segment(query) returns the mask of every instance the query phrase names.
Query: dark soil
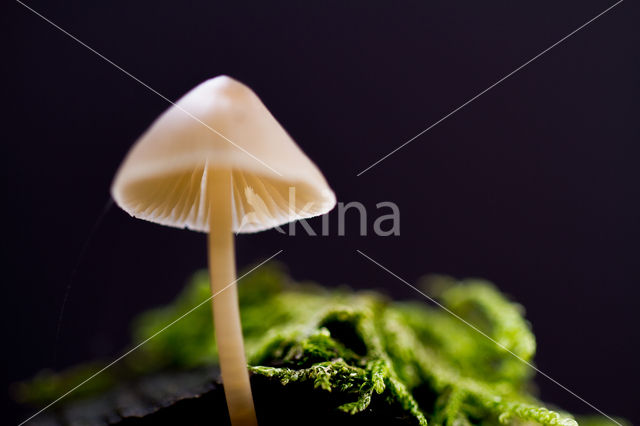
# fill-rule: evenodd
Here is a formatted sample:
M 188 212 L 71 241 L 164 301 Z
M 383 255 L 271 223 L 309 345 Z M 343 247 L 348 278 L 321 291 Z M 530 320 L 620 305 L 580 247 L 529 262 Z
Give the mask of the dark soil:
M 133 426 L 166 425 L 194 426 L 199 425 L 230 425 L 218 372 L 213 368 L 183 372 L 172 372 L 159 374 L 125 384 L 100 396 L 73 401 L 50 409 L 33 420 L 30 425 L 54 425 L 77 426 L 110 425 Z M 374 397 L 370 406 L 366 411 L 355 415 L 350 415 L 337 410 L 337 406 L 350 400 L 340 395 L 313 388 L 312 383 L 294 383 L 283 386 L 277 381 L 253 375 L 251 379 L 259 425 L 351 425 L 417 425 L 413 418 L 407 417 L 400 407 L 390 405 L 380 396 Z

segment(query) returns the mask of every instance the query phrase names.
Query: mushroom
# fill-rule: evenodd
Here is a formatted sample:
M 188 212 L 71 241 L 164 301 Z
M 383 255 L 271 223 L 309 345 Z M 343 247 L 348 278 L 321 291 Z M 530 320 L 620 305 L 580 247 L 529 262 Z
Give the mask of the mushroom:
M 294 220 L 325 214 L 335 206 L 336 198 L 320 171 L 295 143 L 251 89 L 230 77 L 220 76 L 204 82 L 190 91 L 159 117 L 132 147 L 116 174 L 111 190 L 115 203 L 134 217 L 169 226 L 208 232 L 209 265 L 215 330 L 222 378 L 231 421 L 234 426 L 257 424 L 251 392 L 242 336 L 237 296 L 233 232 L 248 233 L 269 229 Z

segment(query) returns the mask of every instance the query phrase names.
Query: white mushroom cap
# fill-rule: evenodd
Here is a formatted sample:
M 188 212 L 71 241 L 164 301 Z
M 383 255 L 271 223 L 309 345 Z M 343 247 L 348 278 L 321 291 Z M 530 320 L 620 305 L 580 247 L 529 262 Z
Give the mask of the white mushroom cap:
M 112 195 L 117 204 L 132 216 L 165 225 L 205 232 L 209 231 L 209 208 L 215 209 L 208 200 L 206 170 L 221 169 L 232 172 L 233 232 L 257 232 L 295 220 L 324 214 L 335 206 L 336 198 L 320 171 L 302 151 L 267 109 L 253 91 L 243 84 L 227 76 L 220 76 L 204 82 L 190 91 L 159 117 L 133 146 L 116 174 L 111 190 Z

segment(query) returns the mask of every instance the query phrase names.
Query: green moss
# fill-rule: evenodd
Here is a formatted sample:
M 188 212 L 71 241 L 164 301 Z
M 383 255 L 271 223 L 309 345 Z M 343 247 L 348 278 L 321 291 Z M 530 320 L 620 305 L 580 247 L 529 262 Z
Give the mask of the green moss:
M 457 282 L 441 277 L 430 281 L 430 288 L 445 307 L 487 335 L 482 335 L 445 310 L 420 302 L 394 302 L 374 292 L 355 292 L 344 289 L 327 290 L 315 285 L 292 283 L 280 266 L 270 263 L 238 282 L 244 335 L 252 373 L 272 379 L 284 386 L 294 383 L 308 382 L 319 392 L 339 393 L 347 402 L 334 408 L 356 416 L 369 407 L 373 398 L 400 407 L 420 425 L 490 425 L 534 423 L 552 426 L 574 426 L 576 422 L 570 415 L 549 410 L 530 393 L 532 369 L 520 360 L 531 361 L 535 351 L 535 340 L 523 315 L 522 307 L 508 300 L 490 283 L 476 280 Z M 187 369 L 214 362 L 217 355 L 213 335 L 210 304 L 206 303 L 160 333 L 163 328 L 210 296 L 207 273 L 199 272 L 172 304 L 142 314 L 133 325 L 134 344 L 149 341 L 124 360 L 119 369 L 102 373 L 98 383 L 78 389 L 77 395 L 106 387 L 123 378 L 168 369 Z M 21 399 L 28 401 L 51 401 L 81 380 L 75 370 L 61 374 L 44 374 L 18 388 Z M 604 424 L 588 419 L 589 425 Z M 87 367 L 84 371 L 87 376 L 93 367 Z
M 631 423 L 621 418 L 615 418 L 615 422 L 603 416 L 598 416 L 594 415 L 592 416 L 580 416 L 577 418 L 580 426 L 631 426 Z

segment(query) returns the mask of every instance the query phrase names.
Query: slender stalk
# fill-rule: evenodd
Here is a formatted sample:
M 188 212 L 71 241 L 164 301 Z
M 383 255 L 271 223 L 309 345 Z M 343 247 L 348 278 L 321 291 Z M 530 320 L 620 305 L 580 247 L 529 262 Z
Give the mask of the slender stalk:
M 212 292 L 215 296 L 212 300 L 215 331 L 224 390 L 232 426 L 256 426 L 257 424 L 244 349 L 237 294 L 236 284 L 224 289 L 236 280 L 234 245 L 232 230 L 231 185 L 231 172 L 227 170 L 218 170 L 208 169 L 207 174 L 207 188 L 209 199 L 209 267 Z

